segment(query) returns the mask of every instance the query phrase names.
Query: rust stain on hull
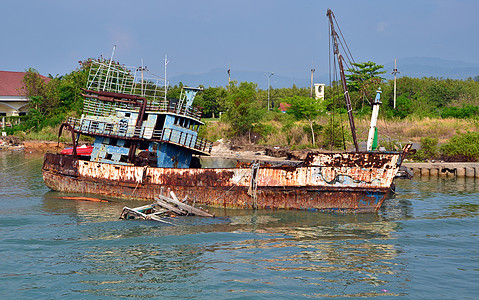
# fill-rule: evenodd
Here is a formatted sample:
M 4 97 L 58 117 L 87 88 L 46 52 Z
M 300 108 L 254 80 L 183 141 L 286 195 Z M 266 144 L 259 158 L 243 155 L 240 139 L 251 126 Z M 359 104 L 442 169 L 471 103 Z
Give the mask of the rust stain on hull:
M 249 192 L 251 181 L 251 168 L 201 169 L 185 169 L 140 167 L 105 164 L 74 159 L 70 156 L 46 153 L 44 162 L 43 175 L 45 183 L 50 189 L 59 191 L 105 195 L 119 198 L 152 200 L 163 189 L 171 189 L 180 197 L 186 196 L 198 203 L 217 207 L 234 208 L 303 209 L 311 210 L 368 212 L 377 211 L 386 197 L 398 168 L 399 154 L 386 154 L 375 158 L 371 156 L 371 161 L 384 160 L 382 168 L 376 168 L 373 162 L 366 168 L 357 166 L 365 162 L 353 163 L 354 157 L 349 164 L 345 158 L 332 155 L 328 156 L 314 157 L 301 166 L 295 167 L 262 167 L 258 170 L 256 199 L 255 201 Z

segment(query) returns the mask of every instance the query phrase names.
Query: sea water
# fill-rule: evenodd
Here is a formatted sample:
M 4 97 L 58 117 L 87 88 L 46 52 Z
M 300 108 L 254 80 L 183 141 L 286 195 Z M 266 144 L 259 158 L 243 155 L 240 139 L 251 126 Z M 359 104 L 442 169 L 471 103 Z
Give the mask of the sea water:
M 211 209 L 218 217 L 214 219 L 195 217 L 179 217 L 168 220 L 171 224 L 163 224 L 152 221 L 119 220 L 123 206 L 136 207 L 145 203 L 101 198 L 110 202 L 82 201 L 81 196 L 50 191 L 43 183 L 41 174 L 42 156 L 23 152 L 0 152 L 0 298 L 79 299 L 142 298 L 173 299 L 265 299 L 352 298 L 359 297 L 389 299 L 477 299 L 479 294 L 479 181 L 472 179 L 419 178 L 411 180 L 396 180 L 396 196 L 386 201 L 379 213 L 359 214 L 338 214 L 301 211 L 267 210 L 255 211 Z

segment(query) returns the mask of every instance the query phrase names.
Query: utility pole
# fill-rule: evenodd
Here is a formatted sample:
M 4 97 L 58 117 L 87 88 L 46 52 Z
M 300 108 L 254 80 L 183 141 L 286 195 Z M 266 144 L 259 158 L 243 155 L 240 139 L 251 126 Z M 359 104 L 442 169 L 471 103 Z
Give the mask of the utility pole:
M 270 109 L 270 79 L 272 75 L 273 77 L 274 73 L 272 72 L 269 74 L 265 73 L 264 75 L 268 78 L 268 112 Z
M 230 89 L 230 85 L 231 79 L 230 75 L 231 71 L 230 65 L 229 64 L 229 69 L 227 70 L 228 76 L 228 92 Z
M 395 60 L 395 65 L 392 73 L 394 76 L 394 88 L 393 105 L 394 110 L 396 107 L 396 75 L 399 73 L 397 69 L 396 62 L 396 58 Z
M 315 69 L 313 68 L 311 68 L 311 77 L 310 92 L 310 98 L 313 98 L 313 74 L 315 71 Z
M 228 74 L 228 85 L 230 85 L 231 79 L 230 75 L 231 71 L 230 65 L 229 68 L 227 72 Z
M 144 71 L 148 71 L 147 67 L 143 65 L 143 59 L 141 59 L 141 67 L 139 67 L 135 70 L 141 72 L 141 96 L 143 97 L 145 96 L 144 89 Z

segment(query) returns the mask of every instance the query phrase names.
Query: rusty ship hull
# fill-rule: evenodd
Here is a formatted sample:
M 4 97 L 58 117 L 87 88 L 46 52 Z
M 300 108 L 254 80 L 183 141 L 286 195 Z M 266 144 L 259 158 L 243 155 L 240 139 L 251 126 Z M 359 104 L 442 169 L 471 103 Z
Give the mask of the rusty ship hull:
M 152 200 L 160 193 L 171 188 L 180 198 L 187 196 L 193 203 L 218 207 L 247 209 L 251 208 L 266 209 L 297 209 L 327 211 L 362 212 L 373 212 L 379 209 L 390 191 L 394 178 L 407 151 L 407 148 L 401 152 L 387 153 L 327 153 L 311 154 L 300 166 L 277 166 L 261 165 L 255 170 L 247 166 L 241 166 L 237 168 L 164 168 L 144 166 L 132 166 L 93 162 L 67 155 L 46 153 L 42 170 L 45 184 L 52 190 L 64 192 L 96 194 L 126 199 Z

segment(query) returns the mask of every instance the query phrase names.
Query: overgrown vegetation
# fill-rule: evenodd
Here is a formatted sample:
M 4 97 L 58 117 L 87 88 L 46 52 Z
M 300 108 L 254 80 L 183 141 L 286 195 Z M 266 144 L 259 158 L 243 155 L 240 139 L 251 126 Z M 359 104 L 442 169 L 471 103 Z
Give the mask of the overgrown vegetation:
M 461 161 L 477 161 L 479 157 L 479 132 L 468 132 L 464 134 L 460 134 L 453 136 L 449 142 L 441 146 L 440 150 L 443 155 L 450 160 Z
M 478 145 L 479 117 L 479 82 L 473 79 L 461 80 L 434 78 L 412 78 L 404 76 L 397 79 L 396 109 L 393 108 L 393 80 L 382 80 L 382 66 L 369 62 L 357 64 L 358 70 L 348 74 L 352 106 L 356 116 L 357 135 L 362 143 L 366 140 L 371 110 L 369 101 L 373 99 L 377 87 L 382 89 L 382 103 L 378 123 L 380 146 L 393 150 L 410 141 L 421 143 L 421 150 L 414 157 L 419 160 L 452 158 L 450 159 L 479 160 L 478 149 L 473 145 Z M 233 139 L 244 143 L 286 147 L 293 149 L 305 148 L 344 149 L 351 146 L 350 132 L 342 90 L 337 81 L 326 87 L 324 100 L 309 99 L 309 88 L 299 88 L 295 86 L 270 90 L 270 102 L 273 110 L 267 111 L 268 91 L 259 89 L 255 83 L 247 82 L 238 83 L 234 81 L 227 87 L 208 87 L 195 98 L 194 105 L 202 109 L 204 118 L 209 118 L 199 134 L 210 140 Z M 20 137 L 49 139 L 56 136 L 59 124 L 68 117 L 81 114 L 82 106 L 81 88 L 86 86 L 89 62 L 81 62 L 77 70 L 63 76 L 51 77 L 47 81 L 33 69 L 29 69 L 24 79 L 25 87 L 23 93 L 31 99 L 27 116 L 12 117 L 8 120 L 13 126 L 4 130 L 9 134 L 15 134 Z M 168 98 L 178 98 L 183 84 L 181 83 L 168 90 Z M 280 103 L 289 103 L 286 113 L 279 111 Z

